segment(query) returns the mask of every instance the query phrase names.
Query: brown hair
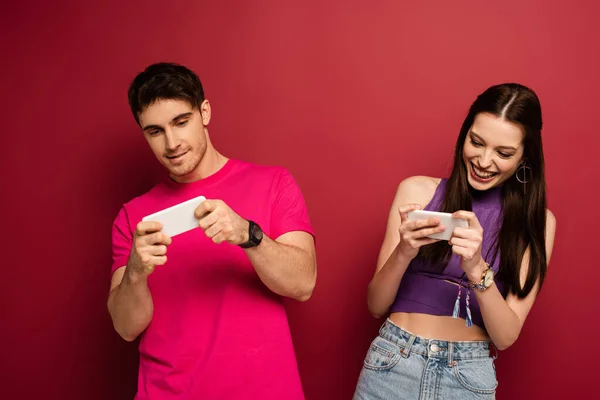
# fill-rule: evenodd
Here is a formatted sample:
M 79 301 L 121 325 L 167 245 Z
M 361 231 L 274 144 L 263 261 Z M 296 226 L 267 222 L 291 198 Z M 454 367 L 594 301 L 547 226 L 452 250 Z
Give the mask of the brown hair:
M 463 148 L 468 133 L 477 114 L 482 113 L 490 113 L 521 126 L 524 133 L 524 158 L 530 167 L 526 191 L 514 175 L 503 184 L 503 219 L 501 228 L 493 246 L 495 255 L 500 251 L 500 270 L 498 276 L 508 290 L 521 298 L 526 297 L 532 290 L 538 277 L 542 286 L 546 275 L 547 265 L 545 239 L 546 217 L 546 189 L 541 131 L 542 127 L 542 116 L 540 102 L 534 91 L 520 84 L 508 83 L 490 87 L 476 98 L 463 123 L 456 143 L 453 168 L 447 184 L 440 212 L 454 212 L 460 210 L 472 210 L 472 198 L 467 176 L 467 170 L 463 160 Z M 442 241 L 420 248 L 420 255 L 433 264 L 446 266 L 451 255 L 451 247 Z M 529 268 L 525 284 L 521 285 L 520 277 L 521 265 L 525 251 L 530 246 Z
M 139 114 L 147 107 L 156 101 L 162 99 L 174 99 L 183 100 L 189 102 L 193 108 L 199 109 L 204 99 L 204 93 L 201 81 L 194 72 L 183 66 L 173 63 L 157 63 L 149 66 L 142 72 L 136 76 L 130 85 L 128 92 L 129 105 L 136 121 L 139 126 Z

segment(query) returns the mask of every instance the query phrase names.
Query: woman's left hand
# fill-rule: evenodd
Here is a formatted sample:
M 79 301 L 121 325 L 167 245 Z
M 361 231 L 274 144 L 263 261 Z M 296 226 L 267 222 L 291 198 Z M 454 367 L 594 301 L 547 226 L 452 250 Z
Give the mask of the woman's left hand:
M 452 247 L 453 252 L 461 257 L 461 267 L 466 274 L 468 279 L 472 281 L 480 281 L 483 273 L 487 267 L 481 255 L 481 250 L 483 235 L 483 230 L 476 216 L 473 212 L 463 211 L 458 211 L 453 214 L 453 218 L 467 219 L 469 228 L 455 228 L 449 243 Z

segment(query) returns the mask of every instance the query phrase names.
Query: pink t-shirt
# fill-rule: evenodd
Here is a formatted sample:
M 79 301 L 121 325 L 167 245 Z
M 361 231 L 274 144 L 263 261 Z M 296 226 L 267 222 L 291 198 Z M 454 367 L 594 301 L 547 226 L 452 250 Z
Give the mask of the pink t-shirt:
M 227 243 L 216 245 L 198 228 L 174 237 L 167 251 L 168 262 L 153 272 L 147 279 L 154 305 L 153 319 L 142 335 L 139 348 L 140 358 L 137 400 L 185 399 L 278 399 L 295 400 L 304 398 L 285 310 L 281 297 L 273 293 L 261 282 L 243 249 Z M 136 226 L 144 216 L 197 196 L 222 200 L 241 216 L 259 224 L 266 235 L 273 239 L 289 231 L 305 231 L 314 235 L 301 191 L 288 171 L 280 167 L 261 166 L 236 160 L 230 160 L 215 174 L 196 182 L 181 185 L 167 178 L 148 192 L 124 205 L 115 219 L 112 232 L 113 248 L 113 271 L 127 263 Z

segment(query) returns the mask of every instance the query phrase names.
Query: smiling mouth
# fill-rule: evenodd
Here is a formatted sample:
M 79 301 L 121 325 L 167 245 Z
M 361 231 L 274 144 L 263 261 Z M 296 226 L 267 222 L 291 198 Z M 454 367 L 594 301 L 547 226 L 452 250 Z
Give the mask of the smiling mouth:
M 166 156 L 166 158 L 173 160 L 178 159 L 182 157 L 186 154 L 187 154 L 187 150 L 186 152 L 178 154 L 179 155 Z
M 477 167 L 471 162 L 470 163 L 472 175 L 480 180 L 484 180 L 485 181 L 490 180 L 499 174 L 496 172 L 487 172 L 482 170 Z

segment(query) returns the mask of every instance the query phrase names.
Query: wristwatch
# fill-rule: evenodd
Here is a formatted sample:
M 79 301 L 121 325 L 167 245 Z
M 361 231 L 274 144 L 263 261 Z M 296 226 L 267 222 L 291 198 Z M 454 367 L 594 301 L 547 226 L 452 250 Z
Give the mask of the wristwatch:
M 473 289 L 478 289 L 481 291 L 483 291 L 490 287 L 494 281 L 494 271 L 490 268 L 489 264 L 486 263 L 486 264 L 488 268 L 483 272 L 481 280 L 482 281 L 476 282 L 469 281 L 470 285 Z
M 249 248 L 258 246 L 261 242 L 263 237 L 263 232 L 259 225 L 252 221 L 248 220 L 249 224 L 249 240 L 239 245 L 242 248 Z

